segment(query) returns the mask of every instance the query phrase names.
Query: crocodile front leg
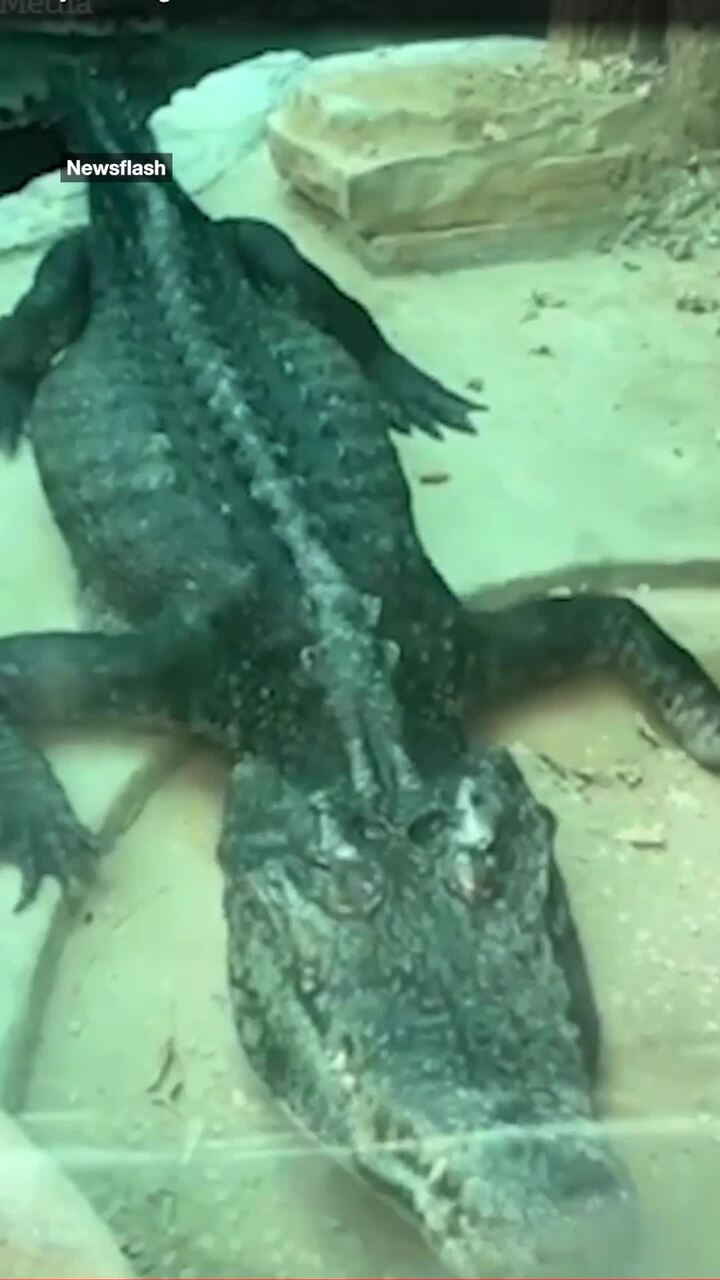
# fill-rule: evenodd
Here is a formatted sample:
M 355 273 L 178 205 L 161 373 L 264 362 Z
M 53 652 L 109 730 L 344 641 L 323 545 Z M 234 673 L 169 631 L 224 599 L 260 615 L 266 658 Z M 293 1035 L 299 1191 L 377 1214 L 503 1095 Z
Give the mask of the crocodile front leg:
M 720 770 L 720 691 L 698 661 L 631 600 L 609 595 L 590 594 L 571 597 L 533 600 L 467 619 L 467 703 L 483 708 L 578 672 L 602 669 L 616 671 L 635 686 L 675 741 L 697 762 L 710 770 Z
M 30 289 L 20 300 L 11 314 L 0 319 L 0 450 L 13 454 L 23 435 L 37 385 L 59 353 L 79 336 L 86 324 L 90 307 L 90 267 L 87 249 L 87 233 L 81 230 L 64 237 L 49 250 L 40 262 Z
M 165 647 L 161 635 L 145 634 L 59 633 L 17 634 L 0 639 L 0 855 L 18 865 L 22 876 L 22 889 L 16 911 L 30 904 L 44 875 L 55 875 L 66 890 L 76 891 L 92 877 L 98 851 L 93 837 L 75 815 L 63 789 L 42 752 L 32 742 L 26 732 L 35 728 L 103 722 L 140 723 L 166 729 L 187 719 L 182 698 L 188 675 L 182 657 L 174 656 L 174 665 L 162 657 Z M 193 660 L 188 650 L 186 668 Z
M 469 434 L 476 433 L 469 415 L 487 407 L 448 390 L 395 350 L 387 341 L 365 308 L 338 288 L 328 276 L 302 256 L 290 238 L 274 226 L 259 220 L 244 218 L 227 218 L 218 223 L 238 256 L 244 270 L 258 292 L 279 297 L 318 328 L 334 337 L 359 364 L 384 397 L 390 425 L 399 432 L 409 434 L 413 426 L 434 437 L 441 437 L 440 426 Z

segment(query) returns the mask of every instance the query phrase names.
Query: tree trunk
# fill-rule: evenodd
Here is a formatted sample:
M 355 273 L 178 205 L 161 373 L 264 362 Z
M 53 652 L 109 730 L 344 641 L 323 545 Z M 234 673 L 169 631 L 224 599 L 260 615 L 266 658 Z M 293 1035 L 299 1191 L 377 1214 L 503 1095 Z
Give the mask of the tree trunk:
M 551 46 L 559 53 L 572 58 L 595 58 L 611 53 L 624 53 L 635 58 L 655 58 L 662 51 L 666 5 L 665 0 L 551 0 L 550 31 Z
M 668 0 L 668 21 L 667 42 L 670 81 L 669 92 L 681 119 L 684 136 L 693 146 L 710 148 L 720 146 L 720 36 L 717 0 Z

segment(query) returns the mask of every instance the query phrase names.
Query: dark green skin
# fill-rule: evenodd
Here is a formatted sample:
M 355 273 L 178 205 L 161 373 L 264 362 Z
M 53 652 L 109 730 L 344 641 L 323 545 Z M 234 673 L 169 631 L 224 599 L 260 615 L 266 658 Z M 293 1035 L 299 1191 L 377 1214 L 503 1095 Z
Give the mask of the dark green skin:
M 720 696 L 698 664 L 627 600 L 599 597 L 536 601 L 470 619 L 434 569 L 415 534 L 407 486 L 388 433 L 397 423 L 467 427 L 467 407 L 388 348 L 373 322 L 272 229 L 246 221 L 211 224 L 176 187 L 117 183 L 91 187 L 91 226 L 52 249 L 26 298 L 0 327 L 0 373 L 12 394 L 1 402 L 5 443 L 30 437 L 46 494 L 83 584 L 119 626 L 71 634 L 9 636 L 0 641 L 0 812 L 3 846 L 23 870 L 25 906 L 46 873 L 73 887 L 91 874 L 98 854 L 41 753 L 25 737 L 27 727 L 107 720 L 179 726 L 226 748 L 232 762 L 219 855 L 224 873 L 230 984 L 239 1036 L 256 1071 L 302 1124 L 328 1143 L 345 1146 L 359 1169 L 411 1212 L 444 1261 L 457 1274 L 602 1273 L 627 1266 L 637 1227 L 633 1190 L 593 1116 L 599 1024 L 584 959 L 554 854 L 554 819 L 535 799 L 507 751 L 468 743 L 462 710 L 471 692 L 484 705 L 583 666 L 613 664 L 639 682 L 686 750 L 712 768 L 719 760 Z M 154 141 L 117 86 L 91 81 L 67 101 L 70 143 L 89 152 L 151 149 Z

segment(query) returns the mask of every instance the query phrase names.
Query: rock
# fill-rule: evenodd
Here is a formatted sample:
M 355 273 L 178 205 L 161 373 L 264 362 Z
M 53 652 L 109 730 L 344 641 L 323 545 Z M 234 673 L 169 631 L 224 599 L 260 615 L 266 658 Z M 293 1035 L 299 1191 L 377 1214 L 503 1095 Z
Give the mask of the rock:
M 518 261 L 542 261 L 578 252 L 595 250 L 600 234 L 605 234 L 611 245 L 618 232 L 618 218 L 612 213 L 605 214 L 597 210 L 588 215 L 549 220 L 540 225 L 521 223 L 510 225 L 499 223 L 482 227 L 474 226 L 440 230 L 369 236 L 356 231 L 349 222 L 339 226 L 346 246 L 367 269 L 375 274 L 408 272 L 418 270 L 438 272 L 460 268 Z
M 715 6 L 706 4 L 705 13 L 694 23 L 692 18 L 669 23 L 667 34 L 667 55 L 671 70 L 670 83 L 677 120 L 685 136 L 692 144 L 705 148 L 717 148 L 720 142 L 720 41 L 715 20 L 716 14 Z
M 579 61 L 578 68 L 578 77 L 581 83 L 585 85 L 595 85 L 601 81 L 603 77 L 603 67 L 601 62 L 596 60 L 583 58 Z
M 37 246 L 53 240 L 63 232 L 80 225 L 87 220 L 87 207 L 85 187 L 78 183 L 61 183 L 59 171 L 36 177 L 20 191 L 0 198 L 0 252 Z
M 534 289 L 531 294 L 531 300 L 534 308 L 541 309 L 559 309 L 566 307 L 566 300 L 553 295 L 543 290 L 538 290 Z
M 634 827 L 628 828 L 618 833 L 618 838 L 624 842 L 638 848 L 658 849 L 667 847 L 667 835 L 660 825 L 645 827 Z
M 192 195 L 205 189 L 262 140 L 267 115 L 276 108 L 296 77 L 309 65 L 310 59 L 300 51 L 287 50 L 266 54 L 206 75 L 194 87 L 177 90 L 168 104 L 158 109 L 151 117 L 160 150 L 172 152 L 175 175 Z M 0 199 L 0 252 L 34 246 L 57 238 L 62 231 L 81 225 L 88 218 L 84 184 L 60 182 L 59 171 L 34 178 L 24 189 Z
M 691 238 L 688 236 L 669 237 L 665 242 L 665 248 L 669 256 L 676 261 L 683 261 L 691 259 L 694 255 L 694 247 Z
M 508 131 L 505 126 L 489 121 L 482 126 L 482 136 L 489 141 L 494 142 L 505 142 L 508 138 Z
M 276 109 L 295 81 L 310 64 L 310 59 L 298 50 L 284 50 L 270 53 L 209 73 L 191 88 L 180 89 L 172 97 L 170 103 L 155 112 L 152 121 L 157 133 L 160 149 L 172 151 L 176 175 L 187 190 L 196 194 L 215 181 L 243 156 L 253 150 L 262 140 L 268 115 Z
M 642 772 L 636 765 L 632 764 L 619 763 L 614 767 L 613 772 L 616 779 L 624 784 L 629 788 L 633 789 L 639 786 L 643 780 L 643 776 Z
M 694 258 L 696 251 L 720 246 L 720 170 L 719 157 L 707 155 L 702 164 L 696 155 L 679 163 L 660 164 L 649 173 L 643 192 L 627 201 L 625 209 L 625 223 L 616 244 L 637 244 L 643 241 L 663 247 L 670 256 L 679 261 Z
M 568 251 L 585 243 L 591 226 L 595 241 L 608 220 L 622 219 L 624 200 L 645 162 L 643 146 L 654 110 L 654 85 L 641 102 L 631 87 L 625 94 L 604 84 L 602 67 L 597 85 L 575 85 L 536 54 L 526 58 L 518 76 L 507 77 L 508 67 L 488 63 L 487 42 L 481 39 L 373 51 L 318 60 L 268 121 L 268 145 L 276 168 L 291 188 L 338 221 L 358 255 L 375 267 L 444 266 L 457 262 Z

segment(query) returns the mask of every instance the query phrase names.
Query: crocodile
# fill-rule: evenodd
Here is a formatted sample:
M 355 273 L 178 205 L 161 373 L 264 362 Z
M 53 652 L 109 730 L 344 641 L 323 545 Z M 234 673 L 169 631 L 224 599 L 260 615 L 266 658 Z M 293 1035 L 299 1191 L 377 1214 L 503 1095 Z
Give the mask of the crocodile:
M 219 845 L 231 1004 L 240 1041 L 252 1067 L 296 1121 L 349 1161 L 415 1223 L 454 1274 L 605 1274 L 626 1269 L 641 1228 L 636 1190 L 596 1115 L 601 1027 L 591 979 L 554 846 L 556 819 L 534 795 L 509 751 L 468 733 L 465 709 L 471 697 L 482 708 L 579 669 L 607 666 L 636 682 L 679 745 L 706 768 L 720 765 L 720 692 L 698 662 L 629 599 L 600 595 L 535 599 L 470 617 L 423 550 L 390 432 L 414 419 L 467 426 L 469 409 L 390 350 L 369 317 L 273 231 L 277 258 L 263 254 L 256 225 L 212 222 L 174 182 L 90 182 L 89 226 L 49 250 L 27 295 L 0 328 L 0 373 L 17 395 L 4 401 L 6 445 L 28 436 L 48 502 L 93 609 L 79 633 L 14 634 L 0 638 L 0 844 L 22 873 L 18 910 L 29 906 L 44 875 L 55 876 L 73 897 L 91 883 L 100 854 L 32 735 L 38 726 L 122 722 L 193 734 L 222 748 L 230 764 Z M 69 142 L 76 151 L 112 155 L 156 150 L 152 130 L 118 77 L 76 71 L 54 86 Z

